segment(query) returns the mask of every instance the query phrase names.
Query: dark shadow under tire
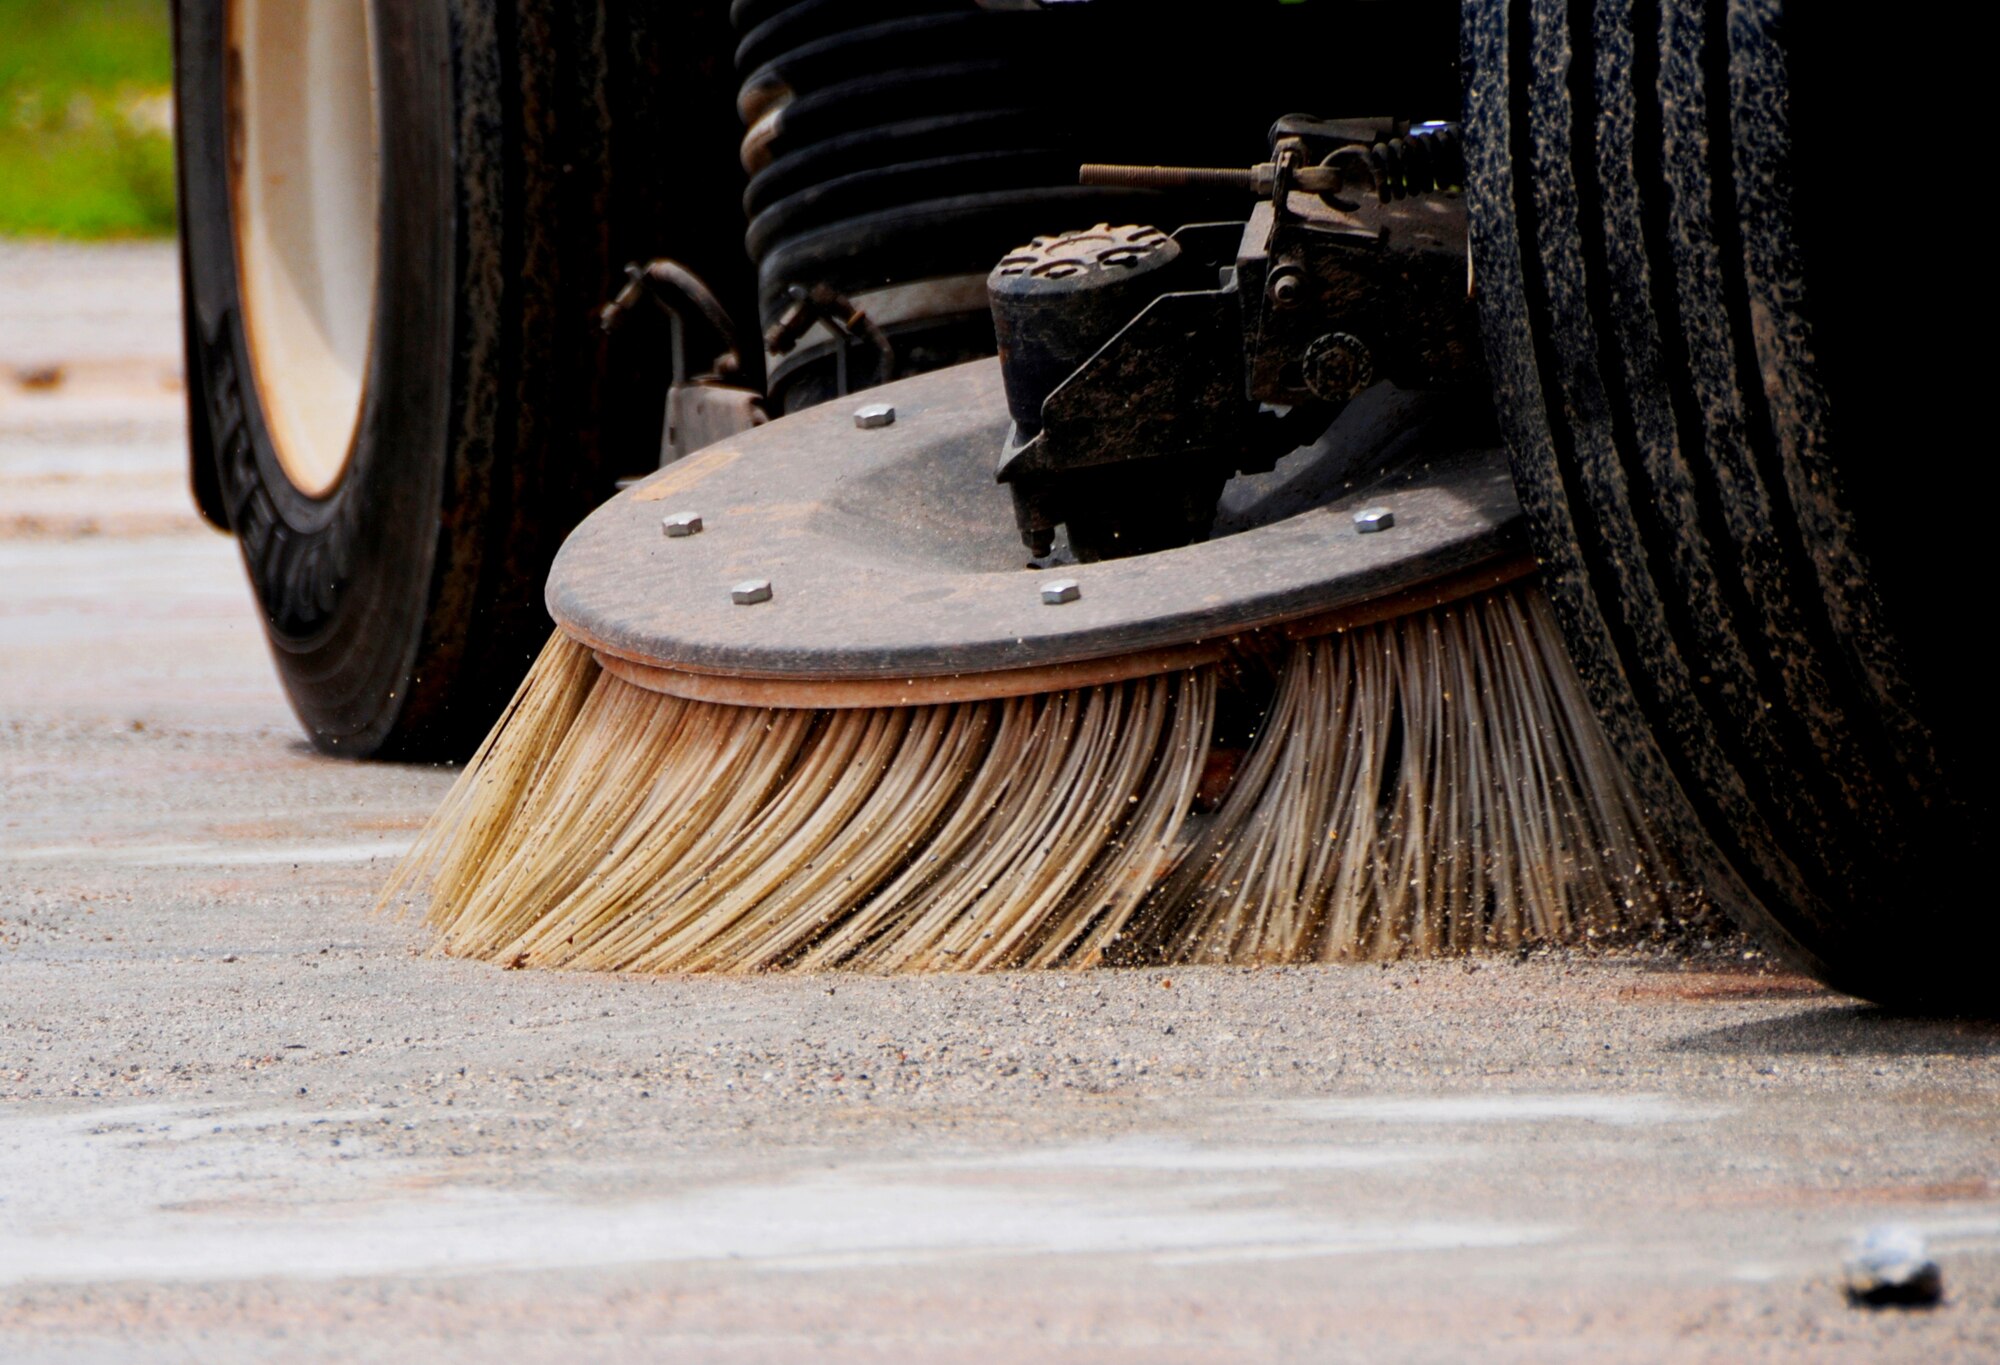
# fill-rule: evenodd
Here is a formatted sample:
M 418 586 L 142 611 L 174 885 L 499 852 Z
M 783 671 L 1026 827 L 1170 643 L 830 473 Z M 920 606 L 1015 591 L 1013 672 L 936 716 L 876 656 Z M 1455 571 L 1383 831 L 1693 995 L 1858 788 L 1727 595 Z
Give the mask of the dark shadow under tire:
M 615 459 L 641 466 L 656 445 L 665 366 L 630 355 L 611 373 L 594 311 L 615 290 L 624 261 L 669 251 L 723 279 L 742 265 L 726 19 L 715 8 L 489 0 L 372 7 L 380 192 L 377 283 L 361 410 L 344 475 L 316 497 L 301 490 L 279 460 L 244 321 L 244 292 L 232 222 L 232 64 L 222 0 L 182 0 L 176 10 L 176 78 L 190 378 L 198 489 L 238 538 L 283 683 L 314 745 L 329 753 L 402 758 L 462 757 L 482 736 L 550 629 L 540 601 L 544 571 L 566 532 L 611 489 Z M 684 145 L 662 156 L 666 129 Z M 675 216 L 689 229 L 661 234 Z
M 1975 489 L 1911 516 L 1908 469 L 1897 464 L 1913 437 L 1909 402 L 1882 402 L 1883 373 L 1861 349 L 1946 335 L 1934 295 L 1884 318 L 1881 243 L 1837 241 L 1835 224 L 1853 217 L 1858 168 L 1896 165 L 1899 184 L 1932 184 L 1908 162 L 1909 136 L 1879 148 L 1838 104 L 1861 73 L 1891 79 L 1893 59 L 1843 64 L 1832 43 L 1878 32 L 1773 0 L 1556 3 L 1545 0 L 1471 0 L 1465 11 L 1474 254 L 1486 344 L 1519 483 L 1572 652 L 1613 735 L 1661 821 L 1728 904 L 1802 966 L 1841 989 L 1898 1006 L 1993 1012 L 1995 916 L 1986 890 L 1992 739 L 1958 642 L 1989 589 Z M 1934 57 L 1925 78 L 1952 89 Z

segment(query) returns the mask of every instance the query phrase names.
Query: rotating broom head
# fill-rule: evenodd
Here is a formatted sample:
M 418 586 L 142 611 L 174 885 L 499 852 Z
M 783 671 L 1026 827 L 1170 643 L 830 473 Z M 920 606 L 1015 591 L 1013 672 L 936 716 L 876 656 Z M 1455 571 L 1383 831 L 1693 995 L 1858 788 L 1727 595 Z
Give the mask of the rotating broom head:
M 446 951 L 516 965 L 645 971 L 845 968 L 884 971 L 1171 962 L 1272 962 L 1391 956 L 1603 938 L 1650 927 L 1686 898 L 1589 710 L 1518 540 L 1519 515 L 1503 458 L 1413 396 L 1383 391 L 1353 406 L 1322 442 L 1231 488 L 1210 541 L 1156 554 L 1028 572 L 990 464 L 1008 420 L 996 364 L 979 362 L 872 391 L 894 422 L 861 429 L 848 404 L 831 404 L 763 427 L 674 465 L 600 509 L 565 545 L 548 587 L 558 631 L 390 886 L 418 891 Z

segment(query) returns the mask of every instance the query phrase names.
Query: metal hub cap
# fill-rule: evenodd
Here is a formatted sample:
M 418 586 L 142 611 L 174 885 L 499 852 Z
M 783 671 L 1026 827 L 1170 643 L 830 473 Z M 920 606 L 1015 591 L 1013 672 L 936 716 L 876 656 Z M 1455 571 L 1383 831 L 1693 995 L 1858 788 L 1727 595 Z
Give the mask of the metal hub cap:
M 371 339 L 378 263 L 379 144 L 371 20 L 367 0 L 232 0 L 229 7 L 232 216 L 245 330 L 258 394 L 280 464 L 289 481 L 306 496 L 323 497 L 339 485 L 348 465 L 360 412 Z

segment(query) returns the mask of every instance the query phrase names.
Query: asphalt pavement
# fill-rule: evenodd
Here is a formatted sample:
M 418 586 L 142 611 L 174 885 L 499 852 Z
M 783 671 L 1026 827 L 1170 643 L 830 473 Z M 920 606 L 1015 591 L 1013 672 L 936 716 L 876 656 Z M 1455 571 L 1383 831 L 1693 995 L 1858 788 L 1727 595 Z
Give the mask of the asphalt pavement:
M 1891 1016 L 1776 968 L 1748 942 L 1720 930 L 1664 947 L 1347 967 L 931 977 L 625 978 L 512 971 L 436 957 L 419 926 L 372 910 L 381 883 L 451 779 L 449 770 L 325 760 L 303 743 L 272 672 L 231 541 L 201 524 L 187 498 L 172 248 L 0 246 L 0 1360 L 468 1360 L 2000 1360 L 2000 1028 Z M 1842 1292 L 1842 1261 L 1855 1234 L 1885 1222 L 1915 1227 L 1943 1270 L 1944 1302 L 1932 1309 L 1859 1309 Z

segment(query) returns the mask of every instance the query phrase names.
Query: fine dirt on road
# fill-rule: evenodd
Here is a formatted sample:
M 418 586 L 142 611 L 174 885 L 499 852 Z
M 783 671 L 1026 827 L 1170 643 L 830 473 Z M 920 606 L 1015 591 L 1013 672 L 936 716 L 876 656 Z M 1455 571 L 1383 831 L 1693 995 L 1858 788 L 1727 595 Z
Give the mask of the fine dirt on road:
M 0 1322 L 0 1360 L 629 1360 L 2000 1359 L 2000 1029 L 1893 1017 L 1782 973 L 1730 935 L 1669 949 L 1357 967 L 924 978 L 629 979 L 513 972 L 431 956 L 420 928 L 370 913 L 377 890 L 451 773 L 320 759 L 301 740 L 273 679 L 230 541 L 202 527 L 186 500 L 171 249 L 0 247 Z M 1855 1310 L 1841 1296 L 1840 1261 L 1855 1231 L 1888 1220 L 1921 1228 L 1945 1270 L 1946 1303 L 1926 1312 Z

